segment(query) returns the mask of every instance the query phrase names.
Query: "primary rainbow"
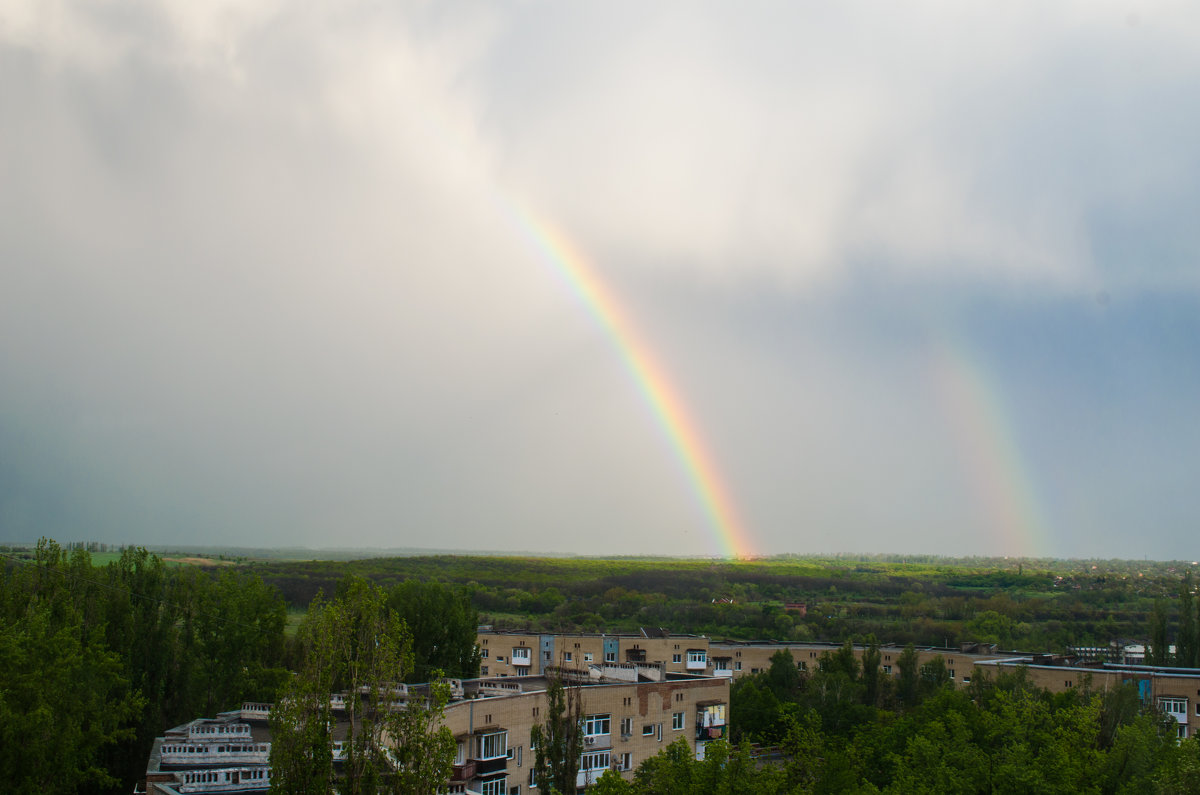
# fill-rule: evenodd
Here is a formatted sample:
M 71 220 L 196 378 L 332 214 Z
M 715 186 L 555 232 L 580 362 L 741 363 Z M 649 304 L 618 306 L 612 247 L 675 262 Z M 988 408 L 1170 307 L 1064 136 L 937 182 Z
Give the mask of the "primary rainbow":
M 943 334 L 938 342 L 935 360 L 935 382 L 949 416 L 954 434 L 959 444 L 967 472 L 1006 554 L 1021 556 L 1047 554 L 1044 545 L 1048 532 L 1048 525 L 1030 477 L 1000 391 L 966 346 L 948 334 Z
M 722 554 L 729 557 L 742 557 L 752 554 L 746 531 L 739 519 L 728 491 L 686 408 L 663 369 L 656 362 L 649 346 L 585 258 L 548 224 L 537 219 L 527 210 L 510 203 L 509 208 L 519 227 L 581 302 L 585 305 L 615 345 L 684 470 L 707 519 L 714 541 Z

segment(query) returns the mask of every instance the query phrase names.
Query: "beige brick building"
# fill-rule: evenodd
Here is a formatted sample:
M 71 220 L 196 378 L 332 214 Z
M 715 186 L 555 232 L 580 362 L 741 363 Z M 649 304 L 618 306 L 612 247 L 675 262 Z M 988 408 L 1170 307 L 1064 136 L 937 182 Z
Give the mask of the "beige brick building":
M 1102 691 L 1128 684 L 1136 686 L 1144 702 L 1152 703 L 1176 721 L 1179 738 L 1191 737 L 1200 725 L 1200 670 L 1105 663 L 1083 663 L 1072 657 L 1043 654 L 1019 656 L 980 661 L 975 668 L 992 676 L 1004 671 L 1023 667 L 1033 685 L 1058 693 L 1087 685 L 1092 691 Z
M 603 666 L 605 677 L 597 670 L 571 677 L 579 684 L 584 724 L 584 745 L 577 785 L 583 789 L 613 767 L 630 780 L 635 767 L 681 737 L 702 758 L 707 741 L 725 736 L 729 697 L 729 679 L 672 674 L 660 666 L 616 663 Z M 538 791 L 531 786 L 535 753 L 531 745 L 531 728 L 546 721 L 548 682 L 543 675 L 522 676 L 463 681 L 464 698 L 447 706 L 444 720 L 459 742 L 450 792 L 477 792 L 483 795 L 515 795 Z
M 668 673 L 689 673 L 731 679 L 766 671 L 775 652 L 786 649 L 800 670 L 814 669 L 822 654 L 840 649 L 840 644 L 811 642 L 807 643 L 782 643 L 771 641 L 714 641 L 702 635 L 676 634 L 657 629 L 634 634 L 544 634 L 481 630 L 476 637 L 482 656 L 482 674 L 492 677 L 537 676 L 549 665 L 586 672 L 593 665 L 620 663 L 660 664 Z M 968 682 L 975 662 L 1007 656 L 986 645 L 969 644 L 959 648 L 921 647 L 916 650 L 921 665 L 941 657 L 954 682 Z M 896 663 L 904 648 L 894 645 L 881 646 L 881 665 L 885 674 L 896 675 Z M 857 644 L 853 650 L 860 659 L 867 647 Z

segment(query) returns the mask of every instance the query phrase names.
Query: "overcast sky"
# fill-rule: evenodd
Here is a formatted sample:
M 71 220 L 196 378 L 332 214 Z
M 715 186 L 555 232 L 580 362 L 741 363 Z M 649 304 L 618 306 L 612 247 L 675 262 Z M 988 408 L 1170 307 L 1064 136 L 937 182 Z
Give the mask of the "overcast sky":
M 167 544 L 423 547 L 627 554 L 718 554 L 725 551 L 680 458 L 609 333 L 515 220 L 528 212 L 581 252 L 680 396 L 746 529 L 745 551 L 1003 554 L 1194 559 L 1200 520 L 1200 5 L 1190 2 L 405 3 L 371 0 L 0 0 L 0 540 L 58 539 Z

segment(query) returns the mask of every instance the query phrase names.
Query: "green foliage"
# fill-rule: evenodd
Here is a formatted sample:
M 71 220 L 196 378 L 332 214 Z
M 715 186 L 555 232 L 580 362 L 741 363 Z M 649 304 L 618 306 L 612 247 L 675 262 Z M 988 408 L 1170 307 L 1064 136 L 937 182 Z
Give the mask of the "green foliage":
M 389 715 L 386 725 L 386 740 L 395 769 L 389 790 L 397 795 L 423 795 L 429 791 L 431 782 L 449 781 L 456 750 L 455 738 L 448 728 L 440 723 L 450 696 L 450 686 L 441 680 L 441 671 L 433 671 L 427 699 L 412 697 L 403 710 L 396 710 Z
M 447 676 L 459 678 L 473 678 L 479 675 L 480 653 L 476 645 L 478 614 L 465 594 L 435 581 L 427 582 L 408 580 L 393 587 L 388 596 L 388 604 L 407 625 L 413 637 L 413 665 L 408 678 L 409 682 L 426 682 L 435 678 L 435 670 Z
M 581 697 L 579 686 L 565 685 L 559 676 L 548 676 L 546 721 L 531 728 L 531 743 L 535 748 L 534 776 L 538 786 L 546 793 L 570 793 L 575 791 L 583 744 L 583 737 Z
M 5 583 L 0 631 L 0 776 L 6 791 L 37 793 L 100 791 L 115 787 L 119 780 L 103 766 L 105 750 L 134 738 L 133 723 L 145 701 L 130 685 L 118 654 L 109 650 L 103 639 L 103 627 L 89 624 L 74 597 L 87 585 L 74 579 L 57 545 L 40 547 L 36 570 L 22 583 Z

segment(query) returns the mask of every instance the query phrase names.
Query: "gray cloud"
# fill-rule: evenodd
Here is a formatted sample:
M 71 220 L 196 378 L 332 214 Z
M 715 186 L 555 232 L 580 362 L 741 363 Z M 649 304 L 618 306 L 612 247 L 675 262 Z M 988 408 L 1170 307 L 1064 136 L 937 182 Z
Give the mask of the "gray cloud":
M 1119 4 L 1013 4 L 997 10 L 798 4 L 787 7 L 314 3 L 0 3 L 0 439 L 0 537 L 105 537 L 115 541 L 416 545 L 580 551 L 709 552 L 717 548 L 675 456 L 606 335 L 511 219 L 513 207 L 528 206 L 573 240 L 621 300 L 688 402 L 761 550 L 1010 551 L 963 470 L 962 451 L 930 386 L 930 340 L 953 336 L 992 374 L 1049 519 L 1045 552 L 1136 554 L 1121 535 L 1142 509 L 1159 520 L 1158 555 L 1174 555 L 1190 498 L 1166 477 L 1120 478 L 1127 450 L 1145 473 L 1194 470 L 1191 351 L 1161 341 L 1194 333 L 1197 184 L 1195 12 L 1185 5 L 1148 5 L 1134 18 Z M 1146 391 L 1087 392 L 1081 385 L 1131 373 L 1119 345 L 1141 339 Z M 1030 324 L 1041 329 L 1046 367 L 1031 373 L 1025 349 L 1000 342 Z M 1165 295 L 1186 307 L 1170 333 L 1152 322 Z M 1079 432 L 1051 445 L 1043 433 L 1071 418 Z M 1091 423 L 1112 425 L 1117 451 L 1096 444 Z M 980 306 L 997 307 L 994 328 L 974 324 Z M 1076 406 L 1036 397 L 1044 390 L 1073 396 Z

